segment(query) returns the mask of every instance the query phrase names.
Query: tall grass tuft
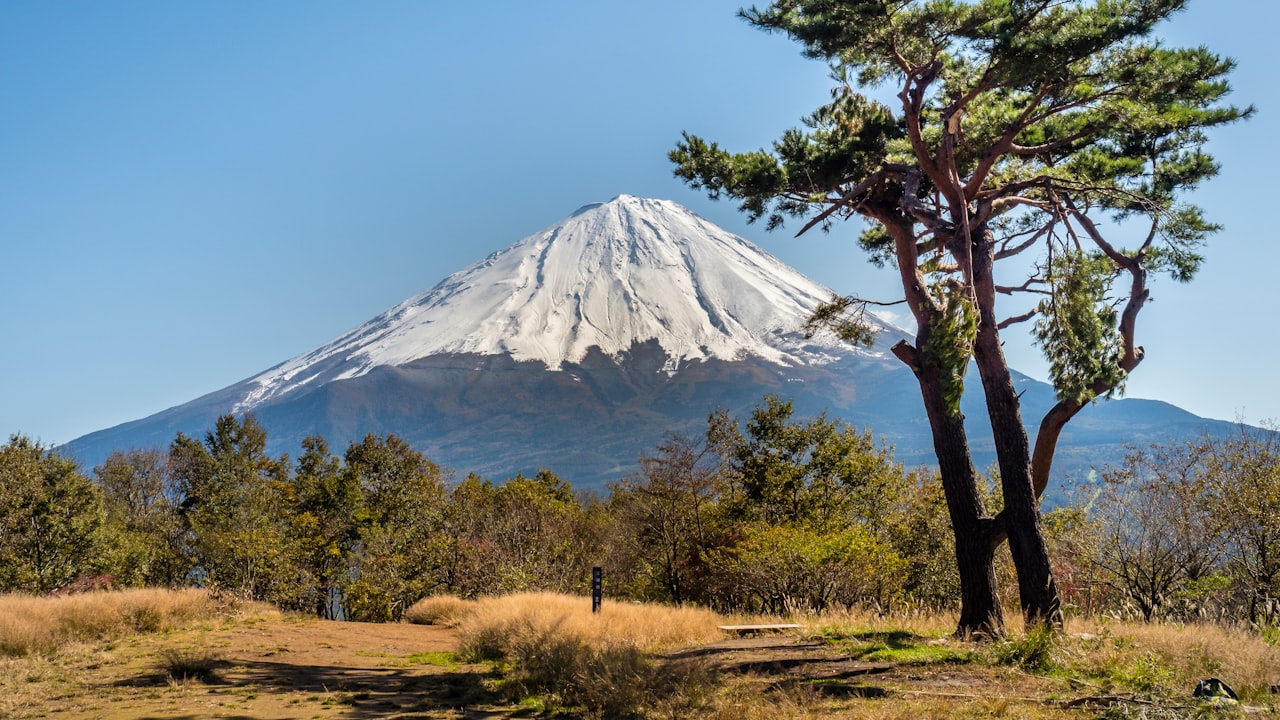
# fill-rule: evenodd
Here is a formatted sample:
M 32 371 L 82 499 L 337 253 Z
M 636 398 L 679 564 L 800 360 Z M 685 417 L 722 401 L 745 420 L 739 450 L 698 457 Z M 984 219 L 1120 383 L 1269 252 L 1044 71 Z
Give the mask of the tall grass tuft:
M 700 608 L 604 601 L 599 613 L 592 613 L 589 598 L 551 593 L 522 593 L 512 595 L 480 599 L 459 624 L 464 651 L 485 659 L 498 659 L 507 654 L 526 633 L 539 633 L 554 630 L 553 634 L 576 637 L 597 645 L 630 645 L 645 651 L 655 651 L 710 641 L 722 637 L 718 627 L 724 621 L 718 614 Z
M 1038 625 L 1028 629 L 1024 634 L 1003 639 L 995 642 L 991 648 L 992 658 L 996 664 L 1015 666 L 1032 673 L 1047 673 L 1059 669 L 1059 639 L 1057 630 L 1047 625 Z
M 528 593 L 480 600 L 458 624 L 463 654 L 473 659 L 510 663 L 508 688 L 514 695 L 539 697 L 547 710 L 577 708 L 602 717 L 629 717 L 661 699 L 702 697 L 711 680 L 708 667 L 691 662 L 667 663 L 655 658 L 654 652 L 719 639 L 722 618 L 707 610 L 605 601 L 598 614 L 592 614 L 588 598 L 546 593 Z
M 476 601 L 467 600 L 451 595 L 434 595 L 423 599 L 414 604 L 406 610 L 403 616 L 404 621 L 414 624 L 431 625 L 437 625 L 447 627 L 456 627 L 467 616 L 472 612 L 477 605 Z
M 0 595 L 0 655 L 17 656 L 52 653 L 69 642 L 94 640 L 162 630 L 210 616 L 219 611 L 219 605 L 203 590 L 137 589 L 120 591 L 89 593 L 59 597 L 39 597 L 16 594 Z

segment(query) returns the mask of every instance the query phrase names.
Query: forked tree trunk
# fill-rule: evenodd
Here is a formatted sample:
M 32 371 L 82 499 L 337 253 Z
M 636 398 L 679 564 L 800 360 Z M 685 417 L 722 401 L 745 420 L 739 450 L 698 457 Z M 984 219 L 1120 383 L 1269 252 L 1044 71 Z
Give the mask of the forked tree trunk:
M 1019 400 L 1001 345 L 997 320 L 994 315 L 995 287 L 992 272 L 994 257 L 989 232 L 983 231 L 983 240 L 974 248 L 973 275 L 979 318 L 979 326 L 974 348 L 975 359 L 983 387 L 996 450 L 1005 506 L 1002 515 L 1018 580 L 1021 609 L 1028 624 L 1047 624 L 1058 626 L 1062 623 L 1060 603 L 1041 527 L 1037 492 L 1033 485 L 1029 441 L 1021 417 Z

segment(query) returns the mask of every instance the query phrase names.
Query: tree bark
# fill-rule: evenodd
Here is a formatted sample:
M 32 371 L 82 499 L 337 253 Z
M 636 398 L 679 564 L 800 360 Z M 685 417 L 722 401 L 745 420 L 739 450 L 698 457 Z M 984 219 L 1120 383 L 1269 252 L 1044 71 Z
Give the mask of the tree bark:
M 997 455 L 1004 501 L 1003 522 L 1017 574 L 1021 607 L 1028 625 L 1039 624 L 1062 625 L 1060 602 L 1041 527 L 1037 491 L 1033 484 L 1031 457 L 1027 433 L 1021 418 L 1020 403 L 1002 347 L 995 312 L 994 247 L 989 230 L 984 227 L 977 232 L 973 249 L 973 278 L 979 323 L 974 348 L 974 355 L 983 387 Z
M 934 447 L 955 538 L 956 559 L 961 588 L 961 614 L 956 632 L 957 636 L 986 638 L 1003 636 L 1004 621 L 994 568 L 994 552 L 996 545 L 991 536 L 992 525 L 980 493 L 964 426 L 963 415 L 949 407 L 943 395 L 942 370 L 932 358 L 903 341 L 894 346 L 893 352 L 911 368 L 918 379 L 925 408 L 931 424 Z M 929 328 L 926 324 L 920 331 L 917 339 L 921 346 L 927 346 Z

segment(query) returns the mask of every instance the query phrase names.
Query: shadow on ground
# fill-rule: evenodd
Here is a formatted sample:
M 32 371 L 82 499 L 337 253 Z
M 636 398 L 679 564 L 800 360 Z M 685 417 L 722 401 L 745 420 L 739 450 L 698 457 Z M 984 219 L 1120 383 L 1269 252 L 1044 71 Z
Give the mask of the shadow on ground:
M 495 675 L 488 665 L 460 665 L 455 667 L 423 666 L 372 668 L 310 665 L 279 662 L 219 660 L 211 663 L 199 677 L 189 677 L 185 682 L 197 682 L 211 694 L 237 693 L 295 695 L 295 702 L 311 702 L 341 709 L 340 716 L 346 718 L 377 718 L 393 714 L 398 718 L 430 717 L 439 718 L 441 711 L 452 711 L 453 717 L 476 718 L 517 717 L 510 712 L 497 709 L 504 701 L 491 687 Z M 167 687 L 182 682 L 166 671 L 161 670 L 119 680 L 113 685 L 133 687 Z M 182 716 L 164 715 L 165 720 L 182 720 Z M 220 717 L 252 717 L 219 714 Z

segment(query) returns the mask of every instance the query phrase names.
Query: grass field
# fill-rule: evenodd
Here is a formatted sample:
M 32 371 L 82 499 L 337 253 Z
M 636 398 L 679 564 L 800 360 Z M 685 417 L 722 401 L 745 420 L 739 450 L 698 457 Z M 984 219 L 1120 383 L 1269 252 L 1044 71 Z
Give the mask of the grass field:
M 338 623 L 285 615 L 261 606 L 229 604 L 199 592 L 147 591 L 96 593 L 59 599 L 0 596 L 0 717 L 137 718 L 375 718 L 637 717 L 748 720 L 771 718 L 1165 718 L 1242 717 L 1249 713 L 1273 713 L 1280 700 L 1271 687 L 1280 682 L 1280 649 L 1251 632 L 1208 625 L 1147 625 L 1104 620 L 1073 620 L 1060 637 L 1013 635 L 1008 641 L 974 645 L 949 636 L 955 619 L 945 616 L 886 617 L 856 612 L 792 618 L 804 626 L 797 632 L 740 638 L 717 631 L 717 625 L 755 618 L 723 618 L 702 610 L 609 602 L 594 616 L 587 598 L 534 593 L 475 601 L 431 597 L 408 614 L 422 624 Z M 1235 688 L 1241 703 L 1216 704 L 1191 697 L 1198 680 L 1219 677 Z

